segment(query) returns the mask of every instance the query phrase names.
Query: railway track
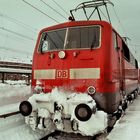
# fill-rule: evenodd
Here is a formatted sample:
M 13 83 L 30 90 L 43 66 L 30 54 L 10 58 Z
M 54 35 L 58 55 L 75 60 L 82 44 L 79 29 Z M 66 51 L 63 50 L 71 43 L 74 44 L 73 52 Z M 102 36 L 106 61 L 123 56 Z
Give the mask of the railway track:
M 23 116 L 21 115 L 19 111 L 13 111 L 15 112 L 4 113 L 0 115 L 0 132 L 4 132 L 11 129 L 22 126 L 23 125 L 25 125 L 25 121 Z M 55 132 L 50 135 L 44 137 L 39 140 L 105 140 L 106 133 L 103 133 L 93 137 L 85 136 L 83 136 L 79 134 L 74 134 L 72 133 L 68 134 L 61 132 L 57 131 Z
M 16 115 L 20 113 L 19 111 L 15 111 L 15 112 L 8 113 L 0 115 L 0 118 L 5 118 Z
M 46 136 L 44 134 L 39 132 L 37 133 L 31 130 L 25 123 L 25 118 L 17 111 L 18 112 L 5 113 L 7 114 L 0 115 L 0 140 L 15 140 L 13 139 L 18 140 L 39 140 L 41 137 Z
M 105 132 L 103 133 L 98 134 L 92 137 L 90 136 L 83 136 L 79 134 L 77 134 L 69 133 L 69 134 L 61 132 L 56 132 L 52 133 L 52 134 L 42 138 L 39 140 L 106 140 L 106 136 L 109 134 Z

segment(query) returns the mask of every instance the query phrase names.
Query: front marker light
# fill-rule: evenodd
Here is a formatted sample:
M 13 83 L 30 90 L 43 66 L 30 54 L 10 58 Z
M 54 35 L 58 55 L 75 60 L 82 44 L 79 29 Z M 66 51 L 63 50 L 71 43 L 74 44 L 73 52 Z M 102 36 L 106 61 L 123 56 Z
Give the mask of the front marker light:
M 92 95 L 96 93 L 96 90 L 94 86 L 90 86 L 87 88 L 87 92 L 91 95 Z
M 58 55 L 60 59 L 64 59 L 66 57 L 66 53 L 64 51 L 60 51 L 58 54 Z

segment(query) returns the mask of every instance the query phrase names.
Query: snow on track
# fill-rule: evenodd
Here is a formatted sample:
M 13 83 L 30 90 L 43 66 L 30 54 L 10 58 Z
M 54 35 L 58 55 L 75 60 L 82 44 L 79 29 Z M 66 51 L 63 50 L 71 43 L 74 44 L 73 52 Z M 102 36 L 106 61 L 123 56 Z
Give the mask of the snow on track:
M 31 130 L 25 123 L 24 121 L 24 117 L 19 114 L 14 116 L 13 116 L 5 118 L 6 119 L 2 118 L 0 120 L 0 140 L 38 140 L 42 137 L 44 136 L 44 135 L 40 133 L 36 133 Z
M 23 116 L 19 114 L 4 118 L 0 118 L 0 140 L 38 140 L 46 135 L 42 132 L 35 132 L 31 130 L 31 128 L 26 125 Z M 30 93 L 30 86 L 28 86 L 24 85 L 21 81 L 17 82 L 17 81 L 14 82 L 8 81 L 8 84 L 4 84 L 0 83 L 0 115 L 7 114 L 5 113 L 10 113 L 20 110 L 18 109 L 20 101 L 27 99 L 31 94 Z
M 122 119 L 121 117 L 121 120 L 117 122 L 117 125 L 116 123 L 115 127 L 107 138 L 109 139 L 107 140 L 140 140 L 140 96 L 131 104 L 130 104 L 126 112 L 126 113 Z
M 3 130 L 4 133 L 4 131 L 8 131 L 8 129 L 12 129 L 13 128 L 24 124 L 24 118 L 19 114 L 17 115 L 5 118 L 1 118 L 0 121 L 0 134 Z

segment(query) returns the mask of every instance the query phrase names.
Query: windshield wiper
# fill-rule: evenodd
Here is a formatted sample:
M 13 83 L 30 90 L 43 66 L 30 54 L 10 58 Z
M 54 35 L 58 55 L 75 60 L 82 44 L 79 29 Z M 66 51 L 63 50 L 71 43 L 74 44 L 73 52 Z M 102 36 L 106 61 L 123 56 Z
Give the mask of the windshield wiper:
M 47 40 L 47 36 L 51 42 L 52 42 L 55 47 L 55 48 L 59 49 L 58 48 L 56 44 L 53 40 L 47 33 L 43 33 L 42 36 L 40 46 L 40 52 L 43 53 L 44 52 L 43 50 L 43 46 L 44 42 Z M 51 49 L 51 48 L 50 47 L 50 49 Z
M 96 33 L 94 34 L 94 38 L 90 47 L 91 51 L 93 47 L 94 48 L 97 40 Z

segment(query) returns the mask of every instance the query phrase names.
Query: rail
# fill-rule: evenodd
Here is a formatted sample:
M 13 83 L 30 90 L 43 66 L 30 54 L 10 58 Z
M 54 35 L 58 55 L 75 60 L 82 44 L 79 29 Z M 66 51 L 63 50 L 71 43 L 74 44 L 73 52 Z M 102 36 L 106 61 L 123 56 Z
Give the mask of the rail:
M 0 115 L 0 118 L 5 118 L 16 115 L 20 113 L 20 111 L 17 111 L 13 112 Z

